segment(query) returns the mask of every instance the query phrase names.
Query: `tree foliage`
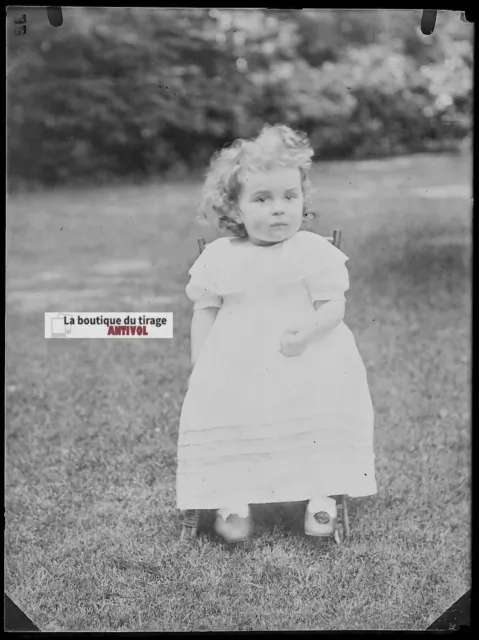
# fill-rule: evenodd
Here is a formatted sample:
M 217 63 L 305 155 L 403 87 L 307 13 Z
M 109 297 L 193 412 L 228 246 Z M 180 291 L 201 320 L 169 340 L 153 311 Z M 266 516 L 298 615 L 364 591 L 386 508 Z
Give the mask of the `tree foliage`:
M 170 171 L 204 166 L 213 151 L 237 137 L 255 134 L 264 122 L 282 122 L 307 130 L 320 157 L 345 157 L 406 152 L 458 141 L 467 136 L 471 127 L 472 95 L 472 29 L 451 12 L 440 12 L 434 35 L 427 37 L 419 32 L 420 11 L 320 10 L 138 9 L 64 9 L 64 26 L 52 30 L 39 10 L 28 9 L 28 44 L 8 34 L 8 166 L 10 178 L 51 184 L 80 178 L 99 181 L 157 175 Z

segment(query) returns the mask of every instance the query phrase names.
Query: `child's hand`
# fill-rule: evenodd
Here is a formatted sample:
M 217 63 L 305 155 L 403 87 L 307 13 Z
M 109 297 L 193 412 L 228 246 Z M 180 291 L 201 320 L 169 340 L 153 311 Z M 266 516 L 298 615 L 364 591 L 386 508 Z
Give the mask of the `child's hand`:
M 280 350 L 282 354 L 288 357 L 291 357 L 299 355 L 304 352 L 309 342 L 308 340 L 310 336 L 310 329 L 307 325 L 290 328 L 284 332 L 280 339 Z

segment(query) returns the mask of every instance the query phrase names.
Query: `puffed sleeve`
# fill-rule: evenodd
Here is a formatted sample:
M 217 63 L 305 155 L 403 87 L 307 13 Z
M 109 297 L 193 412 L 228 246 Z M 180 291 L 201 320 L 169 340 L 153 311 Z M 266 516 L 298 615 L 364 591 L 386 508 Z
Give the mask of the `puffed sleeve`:
M 324 253 L 321 260 L 322 264 L 315 273 L 305 278 L 307 288 L 309 292 L 312 302 L 318 301 L 345 300 L 345 293 L 349 288 L 349 276 L 347 268 L 345 264 L 348 258 L 343 252 L 328 243 L 329 246 L 323 245 Z
M 220 307 L 223 301 L 221 296 L 216 291 L 214 272 L 213 252 L 208 244 L 207 245 L 204 250 L 189 271 L 190 276 L 190 280 L 185 289 L 186 294 L 190 300 L 194 303 L 194 310 L 212 307 Z

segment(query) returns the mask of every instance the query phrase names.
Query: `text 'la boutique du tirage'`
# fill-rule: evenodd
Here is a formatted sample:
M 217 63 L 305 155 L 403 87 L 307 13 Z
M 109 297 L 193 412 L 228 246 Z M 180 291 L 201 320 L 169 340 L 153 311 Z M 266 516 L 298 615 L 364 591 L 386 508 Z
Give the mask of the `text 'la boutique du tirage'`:
M 137 318 L 133 316 L 127 316 L 124 318 L 112 318 L 100 316 L 90 318 L 88 317 L 77 316 L 76 321 L 74 317 L 64 317 L 64 324 L 68 325 L 72 324 L 85 325 L 103 325 L 110 326 L 115 325 L 119 326 L 122 325 L 129 326 L 138 324 L 138 325 L 143 326 L 152 325 L 158 327 L 166 325 L 167 319 L 166 317 L 158 317 L 138 316 Z

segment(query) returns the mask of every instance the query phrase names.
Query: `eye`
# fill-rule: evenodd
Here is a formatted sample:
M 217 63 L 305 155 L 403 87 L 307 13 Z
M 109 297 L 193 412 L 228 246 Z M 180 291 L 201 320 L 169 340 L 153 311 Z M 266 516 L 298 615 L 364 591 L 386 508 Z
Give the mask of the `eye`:
M 296 194 L 288 194 L 286 197 L 287 200 L 295 199 L 297 197 Z
M 260 202 L 262 203 L 266 201 L 266 197 L 264 196 L 258 196 L 255 200 L 255 202 Z

